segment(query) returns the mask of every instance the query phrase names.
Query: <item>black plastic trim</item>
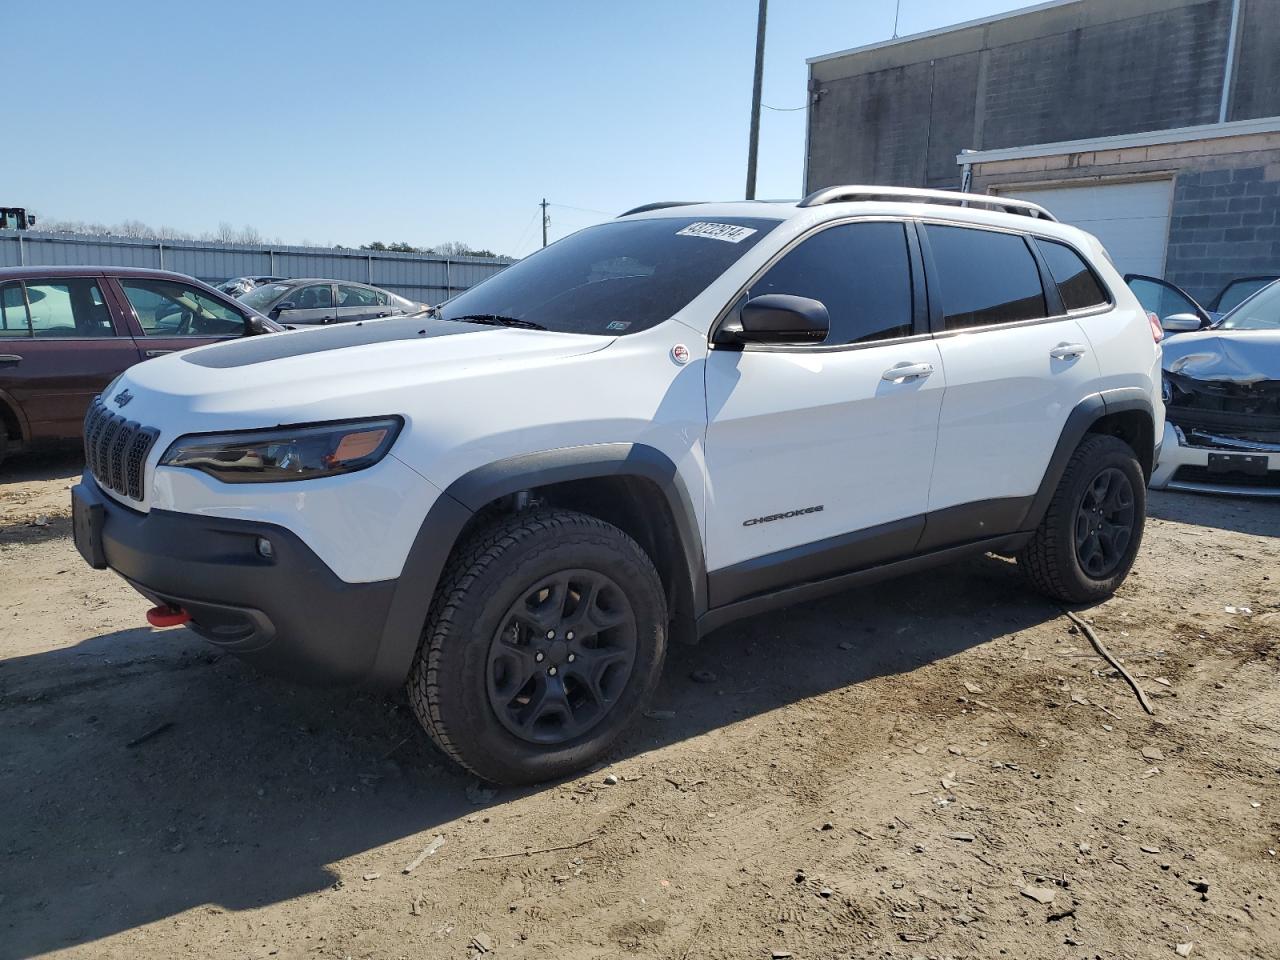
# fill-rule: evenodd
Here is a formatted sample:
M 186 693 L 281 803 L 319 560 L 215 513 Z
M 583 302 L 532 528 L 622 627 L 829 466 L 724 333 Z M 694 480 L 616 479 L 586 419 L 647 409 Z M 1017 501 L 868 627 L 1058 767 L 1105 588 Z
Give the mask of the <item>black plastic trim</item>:
M 1014 534 L 1022 530 L 1033 497 L 992 499 L 961 504 L 770 553 L 710 572 L 708 578 L 712 610 L 799 585 L 815 582 L 962 545 Z
M 925 526 L 925 517 L 921 514 L 763 555 L 710 572 L 708 577 L 711 606 L 717 608 L 754 596 L 801 583 L 823 579 L 839 573 L 896 559 L 911 553 Z
M 654 482 L 665 495 L 678 534 L 689 579 L 694 618 L 707 610 L 707 581 L 701 535 L 692 502 L 672 460 L 652 446 L 628 443 L 612 443 L 566 448 L 506 458 L 475 469 L 452 482 L 428 512 L 413 545 L 392 600 L 370 683 L 387 688 L 403 681 L 411 665 L 440 575 L 456 542 L 474 513 L 493 501 L 519 492 L 568 481 L 610 477 L 640 477 Z
M 1024 234 L 1023 239 L 1037 267 L 1042 288 L 1042 296 L 1048 316 L 1067 316 L 1068 311 L 1062 298 L 1060 289 L 1050 270 L 1046 259 L 1043 255 L 1033 237 Z
M 153 509 L 145 514 L 130 510 L 102 493 L 96 481 L 87 474 L 77 488 L 93 509 L 102 508 L 102 547 L 106 563 L 149 599 L 182 607 L 192 613 L 192 630 L 267 671 L 310 683 L 347 685 L 365 682 L 370 676 L 396 586 L 396 580 L 352 584 L 342 580 L 294 533 L 274 524 Z M 271 540 L 273 559 L 262 558 L 256 547 L 260 536 Z
M 1016 532 L 1023 529 L 1026 516 L 1033 502 L 1033 497 L 1008 497 L 961 504 L 929 512 L 925 519 L 925 526 L 919 541 L 915 546 L 914 552 L 921 553 Z
M 1020 549 L 1031 534 L 1017 533 L 1002 537 L 997 537 L 922 554 L 817 581 L 795 585 L 772 592 L 751 597 L 712 610 L 698 619 L 698 633 L 703 636 L 734 621 L 872 583 L 915 572 L 987 552 L 1010 553 Z

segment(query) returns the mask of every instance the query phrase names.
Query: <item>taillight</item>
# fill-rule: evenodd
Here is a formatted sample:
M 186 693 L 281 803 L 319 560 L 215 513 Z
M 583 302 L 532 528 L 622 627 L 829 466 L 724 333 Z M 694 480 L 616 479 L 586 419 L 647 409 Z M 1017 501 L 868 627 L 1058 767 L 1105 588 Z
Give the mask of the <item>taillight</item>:
M 1148 311 L 1147 315 L 1154 342 L 1159 343 L 1163 338 L 1163 329 L 1157 315 L 1153 312 Z

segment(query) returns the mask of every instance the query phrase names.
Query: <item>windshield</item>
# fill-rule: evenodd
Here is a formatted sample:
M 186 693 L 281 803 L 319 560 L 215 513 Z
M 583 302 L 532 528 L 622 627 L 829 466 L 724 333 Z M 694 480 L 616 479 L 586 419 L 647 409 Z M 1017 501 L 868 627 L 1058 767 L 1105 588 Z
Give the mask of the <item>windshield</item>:
M 1223 318 L 1216 329 L 1237 330 L 1280 330 L 1280 282 L 1275 282 L 1242 304 Z
M 253 288 L 239 297 L 240 301 L 256 310 L 263 311 L 275 300 L 289 289 L 289 284 L 269 284 Z
M 761 218 L 718 218 L 713 221 L 687 217 L 612 221 L 582 230 L 518 262 L 447 302 L 439 309 L 446 320 L 470 317 L 526 324 L 555 331 L 613 336 L 639 332 L 661 323 L 684 307 L 780 222 Z

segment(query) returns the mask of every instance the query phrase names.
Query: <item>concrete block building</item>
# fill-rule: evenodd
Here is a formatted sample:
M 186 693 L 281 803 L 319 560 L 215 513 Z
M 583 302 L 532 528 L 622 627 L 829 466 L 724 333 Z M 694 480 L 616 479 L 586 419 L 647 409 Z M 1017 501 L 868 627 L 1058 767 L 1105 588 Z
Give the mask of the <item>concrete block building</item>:
M 1280 0 L 1055 0 L 1012 13 L 810 59 L 805 191 L 842 183 L 870 183 L 972 190 L 1033 200 L 1101 237 L 1121 271 L 1167 277 L 1205 302 L 1232 277 L 1280 273 Z

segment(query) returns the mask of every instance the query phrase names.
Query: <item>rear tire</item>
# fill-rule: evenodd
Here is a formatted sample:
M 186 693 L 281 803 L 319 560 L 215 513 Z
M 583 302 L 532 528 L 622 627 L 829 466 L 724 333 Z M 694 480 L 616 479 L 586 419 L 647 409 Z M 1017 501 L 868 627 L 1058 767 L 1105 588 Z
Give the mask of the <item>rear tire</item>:
M 664 591 L 654 564 L 634 540 L 619 529 L 594 517 L 566 510 L 541 509 L 509 517 L 474 534 L 456 550 L 443 575 L 407 685 L 414 713 L 441 750 L 484 781 L 509 785 L 533 783 L 562 776 L 597 761 L 644 706 L 659 677 L 665 653 L 667 615 Z
M 9 440 L 7 429 L 2 419 L 0 419 L 0 466 L 3 466 L 8 454 Z
M 1133 448 L 1118 438 L 1105 435 L 1089 435 L 1071 457 L 1038 529 L 1018 556 L 1019 567 L 1038 590 L 1059 601 L 1074 604 L 1097 602 L 1113 594 L 1128 575 L 1140 546 L 1145 522 L 1146 492 L 1145 478 Z

